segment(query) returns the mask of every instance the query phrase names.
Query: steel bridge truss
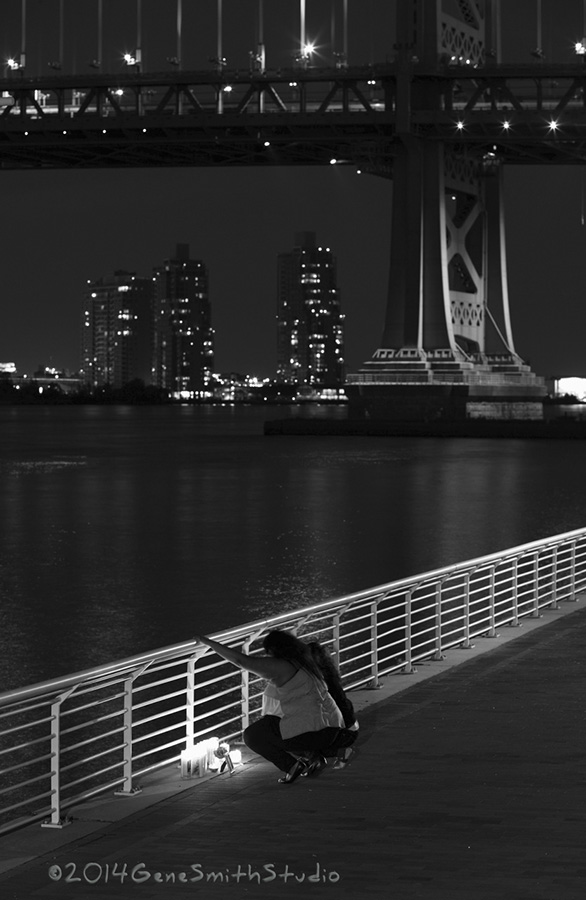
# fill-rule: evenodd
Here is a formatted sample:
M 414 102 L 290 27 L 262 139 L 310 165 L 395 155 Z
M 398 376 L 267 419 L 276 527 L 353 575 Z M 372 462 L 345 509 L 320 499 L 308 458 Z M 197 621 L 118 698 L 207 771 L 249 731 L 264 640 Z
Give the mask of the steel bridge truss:
M 6 169 L 166 166 L 321 165 L 335 161 L 391 178 L 396 145 L 407 136 L 438 142 L 488 163 L 493 158 L 509 164 L 582 164 L 586 162 L 586 68 L 581 64 L 561 66 L 498 66 L 448 65 L 440 63 L 431 71 L 414 64 L 406 70 L 398 63 L 350 69 L 294 70 L 266 73 L 195 72 L 26 79 L 13 75 L 0 81 L 0 167 Z

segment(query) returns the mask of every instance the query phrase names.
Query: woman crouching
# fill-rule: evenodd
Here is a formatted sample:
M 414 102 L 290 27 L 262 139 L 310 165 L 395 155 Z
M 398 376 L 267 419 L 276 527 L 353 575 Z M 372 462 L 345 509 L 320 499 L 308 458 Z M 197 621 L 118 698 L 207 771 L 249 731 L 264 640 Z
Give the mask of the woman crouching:
M 249 748 L 271 762 L 284 773 L 279 783 L 291 783 L 300 775 L 315 775 L 325 766 L 330 747 L 335 744 L 344 726 L 342 714 L 328 691 L 322 675 L 306 644 L 288 632 L 275 630 L 268 633 L 262 641 L 266 656 L 247 655 L 205 637 L 195 638 L 233 664 L 257 674 L 268 682 L 263 699 L 263 716 L 244 731 L 243 740 Z

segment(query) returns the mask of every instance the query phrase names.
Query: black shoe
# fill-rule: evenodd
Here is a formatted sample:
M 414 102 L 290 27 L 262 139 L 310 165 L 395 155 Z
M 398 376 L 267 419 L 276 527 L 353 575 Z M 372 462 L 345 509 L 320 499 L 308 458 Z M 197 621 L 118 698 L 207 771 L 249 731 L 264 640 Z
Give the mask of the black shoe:
M 318 775 L 327 765 L 327 760 L 321 753 L 317 753 L 310 758 L 306 771 L 300 773 L 304 776 L 313 777 Z
M 283 778 L 278 779 L 278 783 L 289 784 L 296 780 L 301 775 L 305 774 L 309 766 L 308 760 L 304 758 L 299 758 L 293 765 Z

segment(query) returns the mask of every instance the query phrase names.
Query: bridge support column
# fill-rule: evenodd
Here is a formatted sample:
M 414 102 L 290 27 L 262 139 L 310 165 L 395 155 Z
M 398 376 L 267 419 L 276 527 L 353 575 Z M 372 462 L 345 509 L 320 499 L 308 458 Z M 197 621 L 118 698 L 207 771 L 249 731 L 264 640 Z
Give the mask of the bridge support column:
M 428 142 L 408 135 L 398 146 L 393 170 L 394 184 L 392 231 L 387 307 L 381 346 L 359 371 L 347 377 L 346 389 L 354 415 L 364 413 L 374 417 L 407 420 L 482 418 L 539 419 L 543 414 L 544 379 L 537 377 L 517 354 L 513 343 L 507 284 L 502 168 L 493 156 L 479 162 L 449 154 L 443 142 Z
M 392 150 L 393 202 L 389 281 L 386 316 L 380 347 L 358 372 L 347 375 L 346 392 L 355 410 L 385 418 L 424 419 L 480 417 L 501 418 L 542 418 L 545 381 L 533 374 L 514 349 L 507 293 L 502 174 L 500 164 L 494 153 L 467 157 L 457 143 L 429 136 L 419 114 L 436 113 L 447 108 L 440 81 L 423 83 L 417 76 L 421 66 L 441 69 L 444 59 L 463 59 L 480 67 L 497 61 L 495 6 L 491 0 L 482 5 L 462 3 L 444 10 L 444 0 L 397 0 L 397 86 L 395 100 L 395 137 Z
M 428 142 L 410 137 L 402 141 L 395 159 L 392 231 L 387 307 L 381 346 L 358 371 L 347 376 L 346 390 L 353 413 L 381 418 L 415 420 L 482 418 L 534 419 L 543 417 L 544 380 L 536 376 L 516 353 L 512 333 L 507 284 L 502 171 L 497 159 L 489 158 L 481 163 L 449 156 L 442 142 Z

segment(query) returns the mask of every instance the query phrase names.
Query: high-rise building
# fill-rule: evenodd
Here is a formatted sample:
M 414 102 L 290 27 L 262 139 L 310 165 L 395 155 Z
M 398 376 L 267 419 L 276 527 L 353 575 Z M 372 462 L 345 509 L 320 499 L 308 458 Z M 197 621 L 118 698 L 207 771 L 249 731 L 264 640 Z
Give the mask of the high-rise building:
M 177 244 L 175 255 L 154 270 L 153 282 L 154 290 L 154 336 L 153 383 L 179 397 L 202 397 L 208 395 L 212 375 L 214 354 L 207 271 L 203 262 L 189 258 L 189 244 Z
M 277 379 L 284 383 L 313 387 L 340 387 L 344 379 L 344 317 L 340 311 L 340 301 L 336 275 L 336 260 L 330 249 L 316 246 L 316 235 L 312 232 L 302 232 L 295 235 L 295 246 L 292 252 L 279 254 L 278 263 L 277 366 Z
M 152 312 L 153 284 L 151 278 L 137 277 L 135 273 L 118 270 L 110 280 L 89 281 L 84 296 L 84 317 L 82 327 L 82 371 L 85 382 L 93 387 L 108 385 L 118 388 L 138 378 L 148 385 L 151 381 L 152 353 Z

